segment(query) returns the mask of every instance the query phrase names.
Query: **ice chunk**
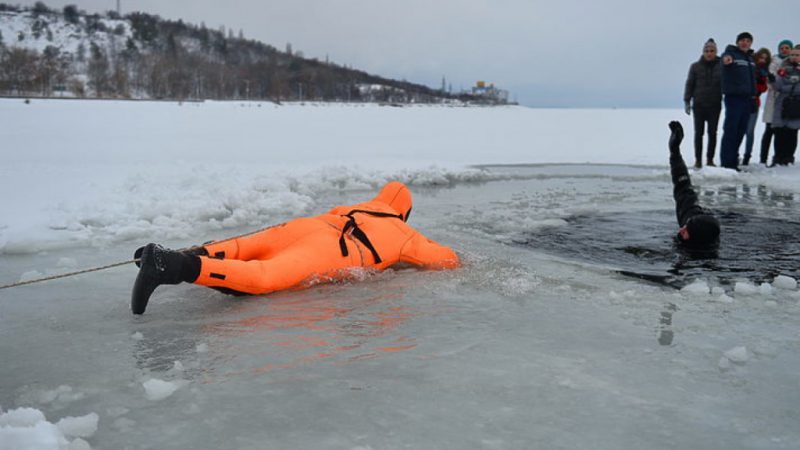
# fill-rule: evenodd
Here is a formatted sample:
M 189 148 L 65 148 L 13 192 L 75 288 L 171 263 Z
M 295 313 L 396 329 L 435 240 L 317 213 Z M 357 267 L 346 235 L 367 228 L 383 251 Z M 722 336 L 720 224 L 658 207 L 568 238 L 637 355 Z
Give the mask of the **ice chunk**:
M 723 356 L 719 359 L 718 365 L 719 369 L 724 371 L 730 369 L 731 367 L 731 363 L 730 361 L 727 357 Z
M 681 291 L 685 293 L 692 294 L 707 294 L 711 291 L 708 285 L 705 281 L 697 280 L 692 283 L 682 288 Z
M 173 371 L 179 372 L 183 372 L 184 371 L 184 367 L 181 362 L 176 360 L 175 362 L 174 360 Z
M 156 379 L 151 379 L 143 383 L 143 388 L 144 386 L 146 396 L 149 400 L 158 401 L 170 396 L 181 386 L 177 383 Z
M 718 287 L 713 287 L 711 290 L 711 294 L 714 295 L 723 295 L 725 294 L 725 290 L 721 287 L 717 286 Z
M 197 345 L 196 348 L 197 353 L 204 353 L 208 352 L 208 345 L 205 343 L 201 343 Z
M 76 417 L 64 417 L 55 424 L 63 434 L 67 436 L 74 437 L 87 438 L 93 436 L 97 430 L 99 417 L 96 413 L 91 413 L 84 416 Z
M 142 333 L 140 332 L 135 332 L 135 333 L 131 335 L 131 339 L 138 341 L 140 341 L 144 339 L 144 337 Z
M 721 295 L 714 300 L 721 303 L 729 304 L 734 302 L 734 299 L 723 292 Z
M 45 421 L 45 415 L 40 411 L 33 408 L 19 408 L 0 415 L 0 426 L 17 427 L 30 427 L 35 425 L 40 422 Z
M 69 442 L 54 424 L 47 422 L 44 415 L 41 411 L 31 408 L 20 408 L 6 413 L 0 413 L 0 450 L 30 450 L 51 449 L 58 450 L 68 447 Z
M 779 275 L 773 280 L 772 284 L 774 288 L 782 289 L 793 290 L 797 288 L 797 281 L 793 278 L 783 275 Z
M 748 353 L 746 347 L 742 346 L 737 346 L 725 352 L 724 355 L 727 359 L 734 363 L 740 364 L 744 364 L 748 359 Z
M 759 293 L 762 295 L 771 295 L 773 292 L 773 286 L 767 283 L 764 283 L 759 286 Z
M 734 291 L 736 294 L 747 295 L 753 295 L 758 294 L 759 290 L 755 285 L 749 282 L 745 281 L 740 281 L 735 283 L 734 287 Z

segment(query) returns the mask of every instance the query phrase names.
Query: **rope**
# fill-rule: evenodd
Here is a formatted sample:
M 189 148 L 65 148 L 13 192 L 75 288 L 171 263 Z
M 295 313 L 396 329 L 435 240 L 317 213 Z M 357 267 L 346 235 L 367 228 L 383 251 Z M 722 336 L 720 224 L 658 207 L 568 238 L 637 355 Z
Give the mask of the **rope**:
M 128 261 L 119 262 L 99 267 L 91 268 L 78 271 L 31 280 L 8 284 L 0 286 L 0 290 L 27 285 L 48 281 L 99 271 L 117 267 L 140 261 L 138 259 L 126 260 Z M 276 225 L 271 226 L 225 239 L 220 241 L 209 241 L 216 243 L 224 242 L 252 235 L 276 226 Z M 174 250 L 179 252 L 189 250 L 189 247 L 176 250 Z
M 0 286 L 0 290 L 27 285 L 74 276 L 87 273 L 99 271 L 134 263 L 139 260 L 134 259 L 122 262 L 120 262 L 99 267 L 86 269 L 74 272 L 57 275 L 31 280 L 9 284 Z

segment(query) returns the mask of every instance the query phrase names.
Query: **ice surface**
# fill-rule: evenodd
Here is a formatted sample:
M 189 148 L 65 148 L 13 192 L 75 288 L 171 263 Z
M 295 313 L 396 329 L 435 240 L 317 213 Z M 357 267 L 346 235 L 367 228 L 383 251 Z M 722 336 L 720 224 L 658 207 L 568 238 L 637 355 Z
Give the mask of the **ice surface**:
M 799 169 L 752 166 L 740 174 L 713 167 L 691 172 L 702 200 L 736 225 L 785 246 L 774 258 L 707 261 L 687 268 L 671 245 L 676 225 L 666 162 L 666 122 L 684 113 L 667 110 L 531 110 L 523 108 L 381 108 L 377 106 L 248 106 L 240 103 L 59 102 L 0 100 L 0 169 L 0 189 L 24 195 L 0 196 L 0 224 L 0 282 L 14 282 L 27 272 L 49 275 L 129 259 L 135 248 L 151 240 L 174 248 L 240 233 L 371 197 L 383 182 L 396 178 L 410 184 L 416 205 L 409 224 L 460 252 L 465 266 L 450 272 L 423 272 L 401 267 L 379 273 L 363 273 L 357 280 L 265 296 L 233 297 L 192 285 L 158 287 L 144 316 L 132 317 L 128 307 L 135 265 L 0 292 L 0 403 L 7 409 L 34 408 L 29 425 L 3 428 L 0 449 L 14 432 L 62 446 L 108 448 L 615 448 L 793 449 L 798 441 L 800 303 L 797 290 L 772 288 L 774 273 L 796 278 L 797 239 L 792 238 L 800 199 Z M 522 243 L 532 229 L 544 239 L 556 239 L 581 223 L 589 232 L 568 252 L 556 253 Z M 86 418 L 93 410 L 99 416 L 92 437 L 70 439 L 55 425 L 61 417 Z M 688 273 L 695 282 L 679 290 L 657 280 Z M 597 231 L 603 224 L 617 240 L 597 248 Z M 627 256 L 599 261 L 589 247 Z M 639 279 L 620 272 L 619 262 L 639 269 Z M 780 218 L 782 234 L 767 225 Z
M 78 438 L 74 440 L 69 444 L 68 450 L 91 450 L 91 447 L 88 442 L 82 439 Z

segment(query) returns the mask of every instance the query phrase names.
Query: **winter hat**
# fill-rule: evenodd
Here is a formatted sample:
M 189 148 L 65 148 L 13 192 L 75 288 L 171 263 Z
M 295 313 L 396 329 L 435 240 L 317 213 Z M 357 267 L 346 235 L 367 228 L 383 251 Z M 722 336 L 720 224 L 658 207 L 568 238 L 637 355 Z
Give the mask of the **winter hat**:
M 704 51 L 709 48 L 713 48 L 716 52 L 717 48 L 717 46 L 713 38 L 709 38 L 705 43 L 703 47 L 703 51 Z
M 788 39 L 783 39 L 785 40 L 780 41 L 778 45 L 778 49 L 780 52 L 780 48 L 785 45 L 787 45 L 791 48 L 790 49 L 794 47 L 794 45 L 792 41 Z
M 689 236 L 688 243 L 698 246 L 713 244 L 718 240 L 720 232 L 720 226 L 719 222 L 714 216 L 706 214 L 702 214 L 693 217 L 687 221 L 686 225 Z
M 741 40 L 744 39 L 748 39 L 751 41 L 753 41 L 753 37 L 751 33 L 747 32 L 742 32 L 737 35 L 736 41 L 737 43 Z

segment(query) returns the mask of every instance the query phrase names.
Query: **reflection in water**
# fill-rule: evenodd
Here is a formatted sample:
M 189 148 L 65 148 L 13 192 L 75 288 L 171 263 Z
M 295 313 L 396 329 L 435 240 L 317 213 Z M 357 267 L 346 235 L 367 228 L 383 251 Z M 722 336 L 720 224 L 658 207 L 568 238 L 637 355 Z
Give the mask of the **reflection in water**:
M 403 325 L 422 313 L 417 305 L 408 307 L 405 293 L 407 286 L 401 271 L 389 270 L 376 276 L 379 289 L 371 283 L 328 285 L 309 290 L 279 293 L 267 296 L 229 297 L 205 291 L 214 298 L 206 309 L 193 308 L 186 314 L 197 314 L 192 317 L 183 316 L 180 320 L 160 320 L 142 323 L 137 329 L 142 332 L 142 338 L 134 342 L 133 355 L 140 369 L 155 372 L 169 372 L 179 360 L 183 369 L 181 377 L 209 382 L 215 382 L 241 376 L 246 377 L 282 370 L 301 368 L 322 361 L 334 365 L 344 365 L 407 351 L 418 347 L 415 338 L 403 333 Z
M 140 368 L 155 371 L 167 371 L 173 367 L 175 362 L 197 359 L 198 342 L 190 337 L 204 336 L 209 345 L 206 367 L 187 368 L 209 381 L 216 378 L 270 372 L 277 369 L 290 369 L 327 359 L 333 359 L 335 364 L 344 364 L 377 357 L 382 354 L 399 352 L 415 348 L 417 344 L 413 338 L 395 332 L 399 327 L 417 314 L 412 309 L 395 302 L 403 296 L 396 293 L 380 295 L 365 299 L 326 297 L 317 293 L 299 292 L 264 301 L 254 298 L 241 302 L 221 320 L 208 325 L 186 324 L 181 326 L 149 330 L 135 346 L 134 355 Z M 200 328 L 191 330 L 186 327 Z
M 266 308 L 259 308 L 259 314 L 242 319 L 212 326 L 207 332 L 231 344 L 235 344 L 240 352 L 233 366 L 247 366 L 246 371 L 259 374 L 279 369 L 289 369 L 327 359 L 334 359 L 336 364 L 345 364 L 356 361 L 374 358 L 381 354 L 411 349 L 417 345 L 407 336 L 393 334 L 397 328 L 416 314 L 409 307 L 396 304 L 403 297 L 395 292 L 376 295 L 372 291 L 373 296 L 365 299 L 350 299 L 323 297 L 315 294 L 305 295 L 300 294 L 269 302 Z M 245 302 L 242 308 L 249 308 Z
M 659 344 L 663 346 L 668 346 L 672 344 L 674 337 L 672 326 L 673 313 L 677 311 L 677 306 L 672 303 L 668 303 L 665 308 L 665 310 L 661 312 L 658 340 Z

